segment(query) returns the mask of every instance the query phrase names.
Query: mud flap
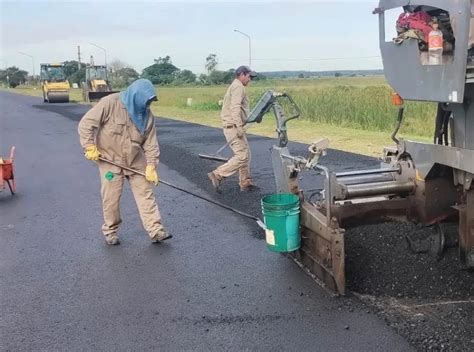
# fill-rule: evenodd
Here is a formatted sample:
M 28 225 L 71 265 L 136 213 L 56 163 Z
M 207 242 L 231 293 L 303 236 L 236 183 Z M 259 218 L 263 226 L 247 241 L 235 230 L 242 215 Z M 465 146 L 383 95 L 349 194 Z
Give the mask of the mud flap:
M 459 207 L 459 219 L 460 217 L 459 226 L 459 242 L 460 260 L 462 264 L 466 267 L 471 269 L 474 268 L 474 190 L 468 190 L 466 196 L 466 204 Z
M 301 249 L 293 253 L 297 260 L 313 274 L 331 291 L 341 295 L 345 295 L 345 261 L 344 238 L 344 230 L 340 228 L 335 220 L 330 220 L 329 225 L 326 215 L 313 205 L 303 200 L 301 207 Z

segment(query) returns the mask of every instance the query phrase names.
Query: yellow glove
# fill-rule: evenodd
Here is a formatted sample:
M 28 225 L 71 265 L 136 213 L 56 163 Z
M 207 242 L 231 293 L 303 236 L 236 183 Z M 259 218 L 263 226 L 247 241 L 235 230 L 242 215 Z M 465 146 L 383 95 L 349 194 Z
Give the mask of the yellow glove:
M 155 167 L 155 165 L 150 164 L 146 166 L 145 173 L 146 180 L 155 184 L 155 186 L 158 185 L 159 181 L 159 177 Z
M 84 151 L 85 157 L 90 160 L 94 161 L 98 161 L 101 154 L 100 153 L 96 146 L 97 145 L 91 145 L 87 147 L 86 147 Z

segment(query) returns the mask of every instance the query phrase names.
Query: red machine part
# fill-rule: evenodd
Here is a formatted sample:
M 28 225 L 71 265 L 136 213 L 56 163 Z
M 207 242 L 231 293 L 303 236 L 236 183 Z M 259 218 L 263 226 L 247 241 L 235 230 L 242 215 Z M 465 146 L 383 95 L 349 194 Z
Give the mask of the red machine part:
M 12 195 L 16 192 L 16 183 L 14 177 L 14 155 L 15 149 L 14 145 L 11 149 L 9 159 L 4 160 L 0 164 L 0 192 L 5 186 L 5 182 L 9 188 Z

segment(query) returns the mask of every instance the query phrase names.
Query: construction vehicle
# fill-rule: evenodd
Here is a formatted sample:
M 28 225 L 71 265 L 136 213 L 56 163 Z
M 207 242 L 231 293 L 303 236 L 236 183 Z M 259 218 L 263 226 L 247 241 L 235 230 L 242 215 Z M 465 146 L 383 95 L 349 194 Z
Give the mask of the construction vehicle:
M 41 65 L 41 69 L 40 76 L 42 85 L 43 97 L 44 102 L 53 103 L 65 103 L 69 102 L 70 85 L 66 78 L 64 70 L 64 65 L 60 63 L 58 64 L 53 64 L 45 63 Z
M 107 75 L 107 67 L 104 65 L 94 65 L 93 59 L 91 56 L 91 63 L 86 66 L 86 79 L 83 85 L 83 95 L 84 101 L 88 103 L 97 101 L 106 96 L 117 92 L 119 91 L 112 91 Z
M 469 30 L 471 18 L 471 0 L 450 1 L 426 0 L 416 2 L 405 0 L 381 0 L 374 12 L 379 18 L 379 41 L 385 76 L 390 86 L 395 90 L 394 101 L 398 108 L 396 125 L 391 137 L 396 145 L 384 149 L 380 167 L 376 169 L 356 170 L 336 173 L 319 164 L 319 158 L 324 155 L 325 143 L 318 142 L 309 147 L 309 156 L 293 156 L 287 147 L 286 122 L 277 120 L 280 143 L 272 148 L 272 161 L 278 193 L 293 193 L 301 196 L 301 248 L 292 254 L 296 260 L 311 272 L 329 289 L 339 294 L 345 294 L 345 253 L 344 244 L 345 228 L 370 221 L 383 221 L 388 217 L 401 217 L 419 224 L 437 228 L 435 245 L 440 256 L 446 244 L 444 228 L 445 222 L 454 220 L 457 228 L 457 243 L 459 250 L 460 268 L 474 269 L 474 65 L 468 56 Z M 386 37 L 385 26 L 395 26 L 395 23 L 385 23 L 385 11 L 401 7 L 406 11 L 425 11 L 431 16 L 448 19 L 448 25 L 455 22 L 457 26 L 446 26 L 456 44 L 444 54 L 441 62 L 434 65 L 428 64 L 417 40 L 410 39 L 398 44 Z M 439 103 L 433 144 L 416 142 L 397 137 L 398 129 L 403 122 L 404 100 L 424 101 Z M 318 200 L 306 199 L 299 185 L 300 173 L 311 169 L 324 177 L 324 187 Z

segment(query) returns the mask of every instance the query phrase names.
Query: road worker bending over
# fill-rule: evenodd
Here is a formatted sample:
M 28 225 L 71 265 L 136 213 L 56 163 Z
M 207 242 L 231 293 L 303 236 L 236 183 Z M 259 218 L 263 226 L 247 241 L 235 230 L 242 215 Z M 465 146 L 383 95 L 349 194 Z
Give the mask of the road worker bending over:
M 150 104 L 157 99 L 154 87 L 149 80 L 139 79 L 131 84 L 125 91 L 104 97 L 91 109 L 84 115 L 79 124 L 78 129 L 81 145 L 84 149 L 86 158 L 96 162 L 99 168 L 101 183 L 101 191 L 104 221 L 102 228 L 107 244 L 116 245 L 120 243 L 117 233 L 121 221 L 119 204 L 125 178 L 128 180 L 136 202 L 143 225 L 154 244 L 172 237 L 163 227 L 159 211 L 153 191 L 153 184 L 157 185 L 159 181 L 156 166 L 159 160 L 159 147 L 157 139 L 154 118 L 150 110 Z M 141 171 L 145 170 L 145 177 L 123 169 L 100 160 L 99 156 L 123 166 Z
M 221 113 L 221 118 L 223 126 L 223 131 L 226 139 L 235 155 L 227 162 L 208 174 L 209 179 L 216 191 L 220 192 L 220 184 L 223 179 L 239 171 L 239 183 L 241 191 L 250 190 L 253 186 L 250 171 L 250 150 L 247 138 L 243 127 L 249 114 L 249 101 L 246 93 L 245 88 L 256 75 L 256 73 L 246 66 L 239 66 L 235 72 L 235 78 L 227 90 L 223 101 L 223 105 Z

